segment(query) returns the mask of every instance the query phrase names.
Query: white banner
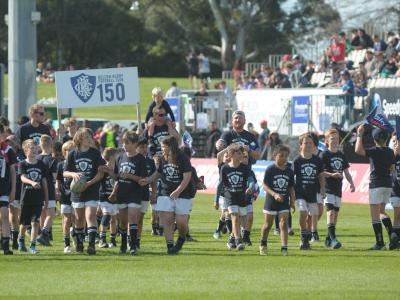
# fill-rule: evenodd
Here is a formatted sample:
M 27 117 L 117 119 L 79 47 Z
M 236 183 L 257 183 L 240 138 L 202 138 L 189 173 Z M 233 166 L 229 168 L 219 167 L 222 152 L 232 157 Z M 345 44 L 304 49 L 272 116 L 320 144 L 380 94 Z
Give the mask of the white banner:
M 139 103 L 139 92 L 138 71 L 136 67 L 129 67 L 127 68 L 119 68 L 99 69 L 87 70 L 59 71 L 55 73 L 55 77 L 57 101 L 58 108 L 74 108 L 81 107 L 104 106 L 133 105 Z

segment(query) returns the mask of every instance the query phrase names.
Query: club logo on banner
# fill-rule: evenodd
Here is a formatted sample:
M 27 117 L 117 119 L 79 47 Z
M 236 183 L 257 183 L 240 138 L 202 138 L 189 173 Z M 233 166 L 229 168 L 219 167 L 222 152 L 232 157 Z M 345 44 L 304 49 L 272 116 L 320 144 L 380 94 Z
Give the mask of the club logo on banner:
M 75 93 L 79 98 L 81 101 L 85 103 L 89 101 L 93 94 L 96 86 L 96 76 L 91 76 L 83 73 L 79 75 L 74 77 L 70 77 L 72 87 L 75 92 Z
M 132 105 L 139 103 L 139 92 L 138 71 L 136 67 L 129 67 L 127 68 L 119 68 L 67 71 L 56 72 L 55 76 L 57 100 L 57 104 L 58 108 L 71 108 L 101 106 Z

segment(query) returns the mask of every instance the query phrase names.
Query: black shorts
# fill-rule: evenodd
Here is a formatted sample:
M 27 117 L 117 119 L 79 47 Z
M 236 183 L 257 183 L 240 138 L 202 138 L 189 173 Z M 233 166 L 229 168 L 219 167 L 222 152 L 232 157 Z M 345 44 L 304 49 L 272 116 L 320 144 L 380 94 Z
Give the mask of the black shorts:
M 29 225 L 32 223 L 38 223 L 41 215 L 42 209 L 42 205 L 38 205 L 30 206 L 22 205 L 21 208 L 20 225 Z
M 4 207 L 8 207 L 9 206 L 9 202 L 7 201 L 0 201 L 0 208 Z

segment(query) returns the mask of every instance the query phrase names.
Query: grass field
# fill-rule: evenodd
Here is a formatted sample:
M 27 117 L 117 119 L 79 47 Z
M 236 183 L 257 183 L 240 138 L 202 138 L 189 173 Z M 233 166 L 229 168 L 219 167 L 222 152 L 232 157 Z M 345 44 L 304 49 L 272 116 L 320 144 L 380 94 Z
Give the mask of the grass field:
M 141 113 L 142 119 L 144 118 L 151 100 L 151 90 L 157 86 L 161 87 L 164 93 L 169 89 L 172 81 L 176 81 L 180 89 L 190 89 L 190 84 L 187 78 L 164 78 L 150 77 L 152 78 L 141 77 L 139 80 L 141 107 Z M 78 118 L 96 118 L 112 120 L 137 120 L 136 107 L 118 106 L 112 107 L 92 107 L 88 109 L 73 109 L 73 115 Z M 39 100 L 45 98 L 54 98 L 56 95 L 55 84 L 51 83 L 37 83 L 37 97 Z M 8 76 L 5 76 L 5 95 L 7 98 L 8 92 Z M 218 80 L 214 78 L 213 82 L 217 82 Z
M 368 206 L 345 204 L 342 209 L 337 234 L 343 244 L 343 248 L 335 251 L 324 248 L 323 243 L 313 244 L 313 251 L 301 252 L 297 249 L 299 240 L 297 221 L 298 214 L 293 215 L 297 235 L 289 238 L 289 256 L 283 258 L 280 254 L 280 246 L 278 237 L 271 235 L 269 243 L 270 251 L 268 256 L 258 256 L 259 229 L 263 220 L 262 211 L 263 200 L 259 199 L 255 205 L 255 222 L 252 233 L 253 245 L 240 252 L 227 250 L 225 236 L 220 240 L 213 240 L 212 234 L 217 222 L 218 214 L 212 207 L 212 196 L 199 195 L 195 201 L 191 221 L 191 234 L 199 241 L 186 243 L 181 253 L 175 257 L 165 255 L 165 245 L 163 237 L 150 237 L 150 222 L 147 214 L 145 222 L 145 231 L 142 238 L 142 249 L 138 257 L 117 256 L 118 249 L 100 249 L 95 257 L 74 254 L 68 255 L 63 254 L 63 245 L 59 217 L 54 228 L 54 246 L 49 248 L 39 247 L 41 253 L 36 256 L 18 253 L 13 256 L 0 256 L 0 273 L 2 280 L 0 287 L 0 299 L 193 299 L 378 299 L 399 299 L 399 291 L 395 286 L 399 279 L 400 259 L 400 251 L 382 251 L 372 252 L 365 250 L 375 242 L 370 222 Z M 321 238 L 327 233 L 323 217 L 319 223 Z

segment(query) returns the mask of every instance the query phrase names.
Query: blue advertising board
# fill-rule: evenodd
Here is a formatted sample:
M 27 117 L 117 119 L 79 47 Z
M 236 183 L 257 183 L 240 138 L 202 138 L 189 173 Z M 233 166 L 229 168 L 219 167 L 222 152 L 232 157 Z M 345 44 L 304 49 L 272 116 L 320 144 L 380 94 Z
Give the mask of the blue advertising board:
M 301 124 L 308 123 L 308 110 L 309 96 L 293 96 L 292 99 L 292 123 L 295 124 Z

